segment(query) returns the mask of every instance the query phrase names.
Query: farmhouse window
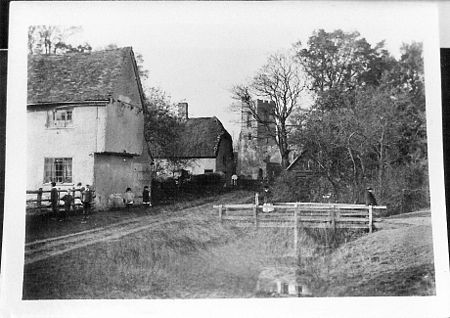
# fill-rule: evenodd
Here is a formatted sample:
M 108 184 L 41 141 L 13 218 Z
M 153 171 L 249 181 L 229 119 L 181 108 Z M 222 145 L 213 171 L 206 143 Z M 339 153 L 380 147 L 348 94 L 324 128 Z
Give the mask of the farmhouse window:
M 251 133 L 248 133 L 248 134 L 247 138 L 248 136 L 248 140 L 252 140 L 252 136 Z
M 69 109 L 65 108 L 66 109 L 56 109 L 48 112 L 47 121 L 47 127 L 52 128 L 62 128 L 67 127 L 72 125 L 73 111 L 73 109 Z
M 45 158 L 44 165 L 44 183 L 54 182 L 61 183 L 72 183 L 72 158 Z

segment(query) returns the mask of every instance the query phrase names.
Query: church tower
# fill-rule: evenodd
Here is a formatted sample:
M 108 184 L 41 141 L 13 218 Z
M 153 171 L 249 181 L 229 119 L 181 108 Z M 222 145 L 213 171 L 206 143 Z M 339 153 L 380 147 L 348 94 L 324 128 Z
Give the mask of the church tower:
M 272 103 L 258 99 L 255 101 L 257 117 L 256 119 L 246 104 L 242 104 L 241 113 L 241 131 L 239 136 L 238 149 L 237 173 L 248 178 L 255 179 L 264 179 L 270 177 L 270 167 L 275 165 L 280 167 L 281 159 L 274 137 L 276 131 L 276 127 L 271 114 Z

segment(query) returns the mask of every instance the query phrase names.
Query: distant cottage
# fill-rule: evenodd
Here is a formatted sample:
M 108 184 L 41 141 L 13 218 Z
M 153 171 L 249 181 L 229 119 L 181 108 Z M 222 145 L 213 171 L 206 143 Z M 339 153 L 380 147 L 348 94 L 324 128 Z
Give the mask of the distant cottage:
M 94 185 L 97 194 L 96 203 L 100 209 L 111 205 L 110 198 L 112 194 L 123 193 L 126 187 L 130 187 L 135 191 L 140 191 L 145 185 L 150 183 L 150 162 L 144 140 L 144 112 L 143 92 L 133 51 L 128 47 L 113 50 L 59 55 L 31 55 L 28 61 L 28 90 L 27 113 L 28 140 L 27 155 L 27 189 L 32 190 L 49 187 L 51 182 L 55 181 L 60 189 L 71 188 L 79 182 Z
M 180 159 L 186 159 L 182 169 L 186 170 L 195 175 L 207 173 L 222 173 L 225 177 L 227 181 L 231 181 L 231 176 L 234 171 L 234 159 L 231 135 L 227 131 L 217 117 L 208 117 L 188 118 L 188 107 L 187 103 L 179 103 L 179 116 L 185 120 L 181 134 L 182 138 L 181 142 L 184 146 L 178 155 Z M 169 162 L 155 147 L 152 151 L 156 166 L 165 174 L 171 174 L 168 170 Z

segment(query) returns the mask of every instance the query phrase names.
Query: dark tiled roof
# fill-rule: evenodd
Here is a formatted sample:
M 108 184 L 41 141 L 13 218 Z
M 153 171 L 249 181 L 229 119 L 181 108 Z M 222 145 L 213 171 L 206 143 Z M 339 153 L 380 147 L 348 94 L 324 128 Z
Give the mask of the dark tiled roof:
M 185 158 L 216 158 L 220 141 L 224 138 L 232 139 L 230 135 L 223 126 L 221 122 L 215 117 L 205 117 L 191 118 L 187 120 L 185 125 L 181 134 L 182 142 L 183 146 L 187 146 L 181 152 L 178 156 Z M 155 149 L 153 156 L 156 158 L 163 158 L 162 154 L 158 153 L 159 152 Z
M 99 100 L 105 100 L 113 93 L 122 72 L 125 59 L 130 58 L 132 52 L 130 47 L 104 51 L 99 51 L 88 53 L 78 53 L 59 55 L 30 55 L 28 61 L 28 104 L 48 103 L 59 102 L 73 102 Z

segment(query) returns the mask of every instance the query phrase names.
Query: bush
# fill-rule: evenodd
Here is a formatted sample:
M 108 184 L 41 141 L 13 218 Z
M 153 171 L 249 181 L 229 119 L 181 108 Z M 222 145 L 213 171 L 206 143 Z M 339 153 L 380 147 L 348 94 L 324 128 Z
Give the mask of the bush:
M 323 202 L 323 195 L 330 192 L 330 187 L 329 183 L 318 176 L 314 174 L 299 174 L 295 172 L 287 171 L 283 171 L 277 178 L 271 188 L 273 195 L 273 201 L 290 202 Z
M 318 174 L 309 174 L 292 171 L 283 171 L 275 181 L 271 188 L 274 201 L 291 202 L 333 202 L 356 203 L 362 204 L 365 203 L 365 198 L 366 186 L 371 185 L 374 189 L 375 194 L 378 204 L 387 206 L 388 210 L 387 214 L 393 214 L 404 213 L 418 210 L 428 208 L 430 204 L 428 178 L 428 174 L 426 165 L 418 163 L 397 166 L 386 167 L 382 184 L 382 187 L 378 186 L 378 181 L 375 176 L 360 181 L 355 187 L 351 181 L 341 179 L 336 185 L 336 189 L 332 187 L 328 180 Z M 332 196 L 327 200 L 323 196 L 330 192 Z
M 227 189 L 225 186 L 225 178 L 224 174 L 212 173 L 210 174 L 193 175 L 188 178 L 178 178 L 180 179 L 169 178 L 162 180 L 153 180 L 152 185 L 152 201 L 155 203 L 161 203 L 167 201 L 172 201 L 189 200 L 205 196 L 217 194 L 221 193 Z

